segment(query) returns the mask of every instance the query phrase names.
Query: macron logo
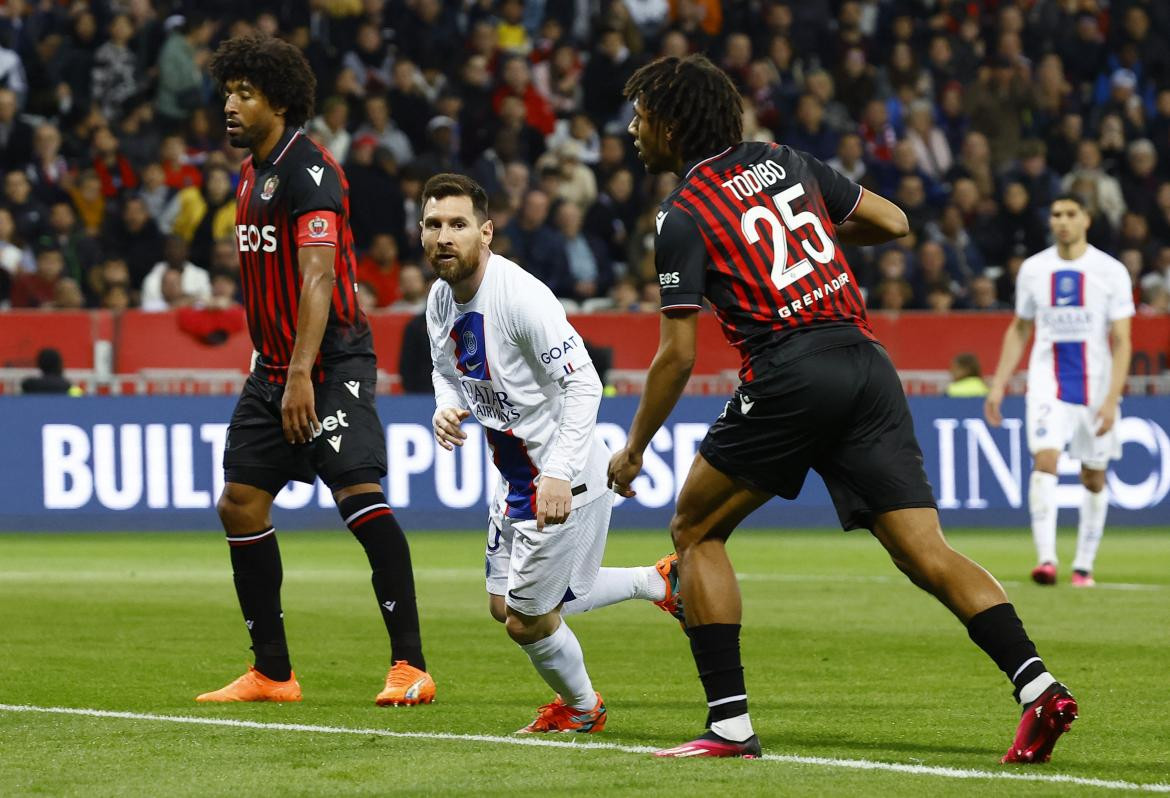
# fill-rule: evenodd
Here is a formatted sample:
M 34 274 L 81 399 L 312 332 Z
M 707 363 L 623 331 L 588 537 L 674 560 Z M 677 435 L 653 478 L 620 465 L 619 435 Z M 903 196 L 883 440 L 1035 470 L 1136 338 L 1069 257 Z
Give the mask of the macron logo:
M 353 380 L 355 381 L 347 381 L 344 383 L 346 388 L 348 389 L 355 398 L 359 398 L 359 391 L 360 385 L 359 381 Z
M 661 212 L 661 211 L 657 213 L 655 222 L 656 224 L 656 230 L 658 234 L 661 234 L 662 226 L 667 215 L 667 212 Z
M 317 186 L 320 187 L 324 172 L 324 168 L 318 164 L 311 167 L 307 167 L 307 171 L 314 181 Z
M 342 435 L 337 435 L 326 439 L 335 452 L 339 452 L 342 440 Z
M 382 605 L 388 613 L 392 613 L 396 605 L 396 601 L 385 601 Z
M 754 405 L 754 400 L 749 399 L 746 395 L 740 395 L 741 413 L 746 416 Z

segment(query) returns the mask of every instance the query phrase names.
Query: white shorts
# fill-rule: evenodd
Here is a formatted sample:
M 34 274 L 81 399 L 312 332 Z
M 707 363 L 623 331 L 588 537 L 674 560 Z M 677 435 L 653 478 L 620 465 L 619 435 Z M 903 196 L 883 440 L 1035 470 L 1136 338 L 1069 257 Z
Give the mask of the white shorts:
M 1120 457 L 1120 448 L 1116 432 L 1117 422 L 1106 435 L 1097 436 L 1097 410 L 1084 405 L 1072 404 L 1049 398 L 1033 398 L 1029 395 L 1026 400 L 1027 431 L 1029 450 L 1033 455 L 1042 450 L 1068 451 L 1070 457 L 1081 462 L 1082 466 L 1094 470 L 1105 470 L 1110 460 Z
M 584 596 L 591 591 L 602 561 L 615 494 L 606 492 L 593 501 L 572 510 L 566 523 L 546 526 L 538 533 L 535 520 L 514 520 L 493 512 L 489 519 L 485 557 L 486 589 L 489 594 L 505 596 L 506 605 L 524 615 L 537 616 L 549 613 L 565 601 Z

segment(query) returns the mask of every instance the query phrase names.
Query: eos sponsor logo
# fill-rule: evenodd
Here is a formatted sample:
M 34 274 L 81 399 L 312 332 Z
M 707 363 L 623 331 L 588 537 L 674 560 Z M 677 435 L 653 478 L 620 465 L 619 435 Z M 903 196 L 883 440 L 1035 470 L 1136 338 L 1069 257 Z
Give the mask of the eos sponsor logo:
M 680 281 L 679 271 L 659 274 L 658 277 L 661 288 L 678 285 Z
M 1001 430 L 992 430 L 979 418 L 935 418 L 933 423 L 937 436 L 939 468 L 936 484 L 940 509 L 983 509 L 1004 503 L 1013 508 L 1022 507 L 1031 461 L 1024 439 L 1022 418 L 1005 418 Z M 1138 510 L 1156 506 L 1170 494 L 1170 436 L 1157 422 L 1139 417 L 1125 417 L 1118 422 L 1117 431 L 1123 455 L 1111 464 L 1107 475 L 1111 504 L 1125 509 Z M 1077 481 L 1064 480 L 1058 489 L 1057 500 L 1061 508 L 1080 507 L 1082 488 Z M 1061 475 L 1072 478 L 1079 473 L 1079 463 L 1063 455 L 1058 470 Z
M 276 229 L 274 225 L 266 225 L 262 228 L 252 225 L 241 224 L 236 226 L 236 231 L 238 243 L 238 251 L 243 252 L 276 252 L 277 246 Z

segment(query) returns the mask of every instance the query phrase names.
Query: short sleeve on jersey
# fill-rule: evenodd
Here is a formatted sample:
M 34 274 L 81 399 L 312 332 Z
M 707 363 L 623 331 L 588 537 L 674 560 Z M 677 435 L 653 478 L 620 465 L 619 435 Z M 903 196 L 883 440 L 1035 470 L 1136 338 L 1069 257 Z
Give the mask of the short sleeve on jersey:
M 544 371 L 551 379 L 558 379 L 572 373 L 592 361 L 583 340 L 567 319 L 562 306 L 549 291 L 546 295 L 538 294 L 520 301 L 509 302 L 509 306 L 514 309 L 513 326 L 517 341 L 530 356 L 534 372 Z
M 338 242 L 337 214 L 328 210 L 316 210 L 301 214 L 296 221 L 297 226 L 296 241 L 297 247 L 316 246 L 336 247 Z
M 693 218 L 680 208 L 674 207 L 664 212 L 659 210 L 657 218 L 657 235 L 655 249 L 655 265 L 660 285 L 662 310 L 674 308 L 700 308 L 706 286 L 707 250 L 699 229 Z
M 336 169 L 318 156 L 305 159 L 300 165 L 292 166 L 291 170 L 289 190 L 289 213 L 292 218 L 297 218 L 311 211 L 325 210 L 340 216 L 343 210 L 341 180 Z
M 1035 295 L 1034 286 L 1035 280 L 1031 277 L 1034 269 L 1030 267 L 1029 261 L 1025 261 L 1017 274 L 1016 283 L 1016 290 L 1015 313 L 1018 318 L 1030 320 L 1036 318 L 1037 308 L 1037 299 Z
M 797 150 L 798 155 L 802 158 L 819 185 L 826 209 L 833 224 L 838 225 L 846 221 L 853 213 L 860 201 L 862 194 L 861 187 L 808 153 Z
M 1132 279 L 1127 269 L 1121 263 L 1117 263 L 1113 266 L 1107 317 L 1109 322 L 1131 317 L 1135 315 L 1135 308 L 1133 300 L 1133 290 Z

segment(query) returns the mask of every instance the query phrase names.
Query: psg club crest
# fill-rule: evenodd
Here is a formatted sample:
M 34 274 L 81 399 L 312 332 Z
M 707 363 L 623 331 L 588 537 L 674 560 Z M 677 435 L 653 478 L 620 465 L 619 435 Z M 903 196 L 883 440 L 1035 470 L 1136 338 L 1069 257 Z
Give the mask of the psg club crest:
M 469 356 L 473 356 L 477 353 L 478 345 L 477 340 L 474 334 L 471 330 L 465 330 L 462 337 L 464 352 Z
M 266 201 L 271 199 L 275 192 L 279 184 L 279 180 L 277 176 L 272 176 L 265 181 L 260 195 L 261 199 Z
M 1061 294 L 1071 294 L 1075 288 L 1075 280 L 1071 277 L 1067 276 L 1060 279 L 1059 290 Z
M 316 216 L 308 222 L 307 229 L 309 236 L 313 238 L 323 238 L 328 234 L 329 230 L 328 222 L 324 217 Z

